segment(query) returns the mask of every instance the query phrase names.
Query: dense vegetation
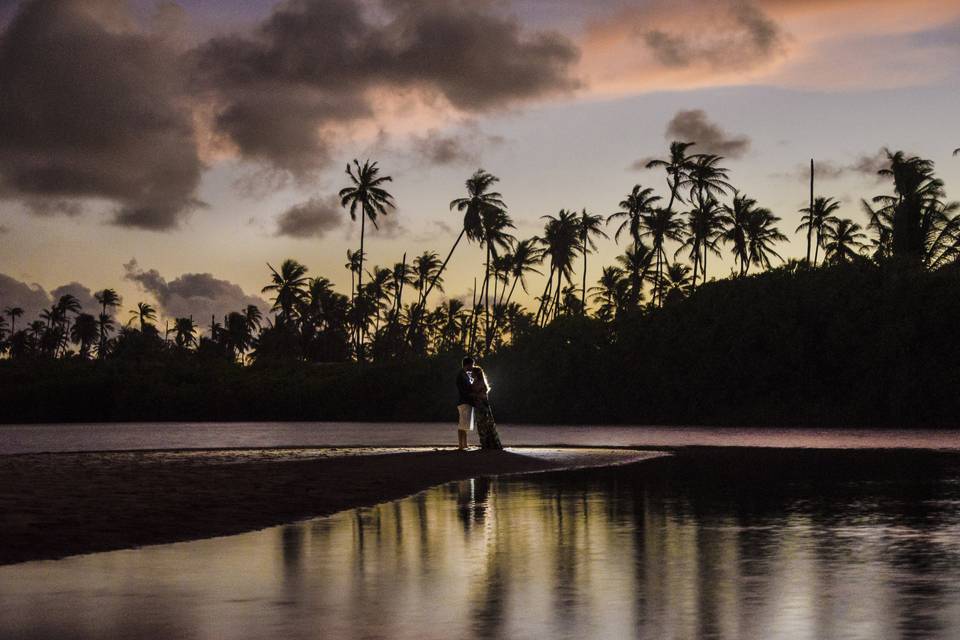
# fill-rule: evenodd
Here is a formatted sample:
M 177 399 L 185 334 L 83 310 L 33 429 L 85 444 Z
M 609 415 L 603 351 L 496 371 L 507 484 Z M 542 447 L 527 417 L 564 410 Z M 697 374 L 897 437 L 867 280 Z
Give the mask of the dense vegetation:
M 651 189 L 636 185 L 609 219 L 615 238 L 630 239 L 627 249 L 592 288 L 574 277 L 605 234 L 603 216 L 565 211 L 547 217 L 543 236 L 517 241 L 501 195 L 490 190 L 497 178 L 480 170 L 467 181 L 467 196 L 453 201 L 450 208 L 464 213 L 462 230 L 445 260 L 430 252 L 390 269 L 365 270 L 362 249 L 347 258 L 354 281 L 350 298 L 335 292 L 326 278 L 308 278 L 306 268 L 290 259 L 271 273 L 272 319 L 252 307 L 213 321 L 203 337 L 192 318 L 177 318 L 164 334 L 155 327 L 156 310 L 140 302 L 129 324 L 114 334 L 113 310 L 121 302 L 112 290 L 99 291 L 100 313 L 94 318 L 65 295 L 42 318 L 16 330 L 17 308 L 7 308 L 1 348 L 10 356 L 0 363 L 0 417 L 3 421 L 316 419 L 329 420 L 448 420 L 453 406 L 452 375 L 463 352 L 481 353 L 494 386 L 497 413 L 507 421 L 557 423 L 588 422 L 683 423 L 855 426 L 954 426 L 960 411 L 960 360 L 953 320 L 960 316 L 960 221 L 929 161 L 892 152 L 883 174 L 892 179 L 892 193 L 862 204 L 868 216 L 866 227 L 835 215 L 839 205 L 832 198 L 812 197 L 799 230 L 808 240 L 806 259 L 774 266 L 776 243 L 785 239 L 772 213 L 733 189 L 717 155 L 687 155 L 690 143 L 674 143 L 668 159 L 651 163 L 667 169 L 666 207 Z M 485 247 L 482 282 L 470 307 L 452 298 L 429 310 L 431 291 L 442 290 L 444 269 L 463 238 Z M 393 206 L 375 162 L 348 168 L 351 186 L 340 192 L 345 208 L 373 224 Z M 709 279 L 707 258 L 726 246 L 733 252 L 736 268 L 728 279 Z M 518 286 L 524 290 L 543 264 L 546 279 L 534 310 L 511 301 Z

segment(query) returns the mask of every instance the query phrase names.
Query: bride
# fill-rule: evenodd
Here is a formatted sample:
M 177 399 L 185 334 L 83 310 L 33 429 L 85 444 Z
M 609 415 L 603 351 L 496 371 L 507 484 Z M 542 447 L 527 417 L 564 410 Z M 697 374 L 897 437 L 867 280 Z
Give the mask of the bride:
M 475 366 L 471 371 L 473 383 L 471 389 L 474 400 L 474 413 L 481 449 L 496 450 L 503 450 L 496 427 L 489 401 L 490 386 L 481 367 Z

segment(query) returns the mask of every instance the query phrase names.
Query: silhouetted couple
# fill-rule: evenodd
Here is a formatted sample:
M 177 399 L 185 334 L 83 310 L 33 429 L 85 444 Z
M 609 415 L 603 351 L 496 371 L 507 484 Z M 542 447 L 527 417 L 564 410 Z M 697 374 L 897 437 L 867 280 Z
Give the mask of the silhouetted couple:
M 496 450 L 503 450 L 497 431 L 489 401 L 490 388 L 483 371 L 479 366 L 475 366 L 474 360 L 470 357 L 464 357 L 462 363 L 462 370 L 457 374 L 458 406 L 459 419 L 458 426 L 458 449 L 463 450 L 467 448 L 468 432 L 473 430 L 475 425 L 478 432 L 481 449 Z

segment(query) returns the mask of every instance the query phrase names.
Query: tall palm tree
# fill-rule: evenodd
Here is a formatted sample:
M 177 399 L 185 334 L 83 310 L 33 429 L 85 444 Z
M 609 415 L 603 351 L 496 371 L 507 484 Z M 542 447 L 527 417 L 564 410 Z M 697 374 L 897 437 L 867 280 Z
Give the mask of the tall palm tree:
M 294 259 L 287 259 L 282 263 L 279 272 L 268 263 L 267 265 L 271 272 L 271 283 L 261 288 L 261 293 L 275 293 L 273 311 L 279 310 L 278 319 L 278 324 L 286 324 L 292 321 L 294 311 L 302 301 L 305 295 L 309 280 L 306 267 Z
M 112 316 L 107 313 L 100 313 L 97 318 L 98 333 L 101 338 L 98 344 L 97 351 L 97 358 L 100 359 L 106 357 L 110 341 L 106 336 L 114 330 L 114 321 Z
M 587 257 L 588 253 L 596 251 L 597 247 L 595 239 L 599 237 L 608 238 L 602 227 L 604 220 L 603 216 L 588 214 L 584 207 L 578 220 L 580 247 L 583 254 L 583 266 L 581 300 L 581 308 L 582 314 L 586 315 L 586 299 L 587 289 L 586 285 L 587 277 Z
M 519 282 L 524 292 L 528 292 L 526 278 L 529 273 L 542 273 L 535 268 L 542 262 L 544 250 L 538 246 L 539 238 L 535 238 L 521 240 L 516 242 L 512 251 L 504 256 L 509 267 L 506 276 L 514 278 L 505 299 L 500 298 L 496 305 L 504 309 L 504 315 L 510 306 L 512 297 Z M 495 334 L 498 322 L 495 318 L 494 327 Z M 504 291 L 508 290 L 505 283 Z
M 83 359 L 88 359 L 91 346 L 97 338 L 98 329 L 97 324 L 97 320 L 92 315 L 85 313 L 80 313 L 76 317 L 70 330 L 70 337 L 72 342 L 80 346 L 79 356 Z
M 815 235 L 815 246 L 812 264 L 817 265 L 819 249 L 823 244 L 822 237 L 826 225 L 835 223 L 837 218 L 831 215 L 841 207 L 840 203 L 832 198 L 818 197 L 814 200 L 812 208 L 808 206 L 798 211 L 805 214 L 801 219 L 801 224 L 797 227 L 796 232 L 804 231 L 811 235 Z M 810 247 L 808 246 L 806 259 L 808 264 L 811 264 Z
M 678 191 L 685 182 L 692 168 L 697 156 L 689 156 L 685 153 L 690 147 L 695 146 L 696 142 L 687 142 L 675 141 L 670 144 L 670 154 L 668 159 L 656 159 L 649 161 L 646 165 L 647 170 L 663 166 L 667 174 L 667 180 L 670 196 L 667 208 L 672 210 L 675 202 L 679 197 Z
M 121 298 L 113 288 L 107 288 L 95 293 L 94 297 L 101 306 L 101 315 L 112 315 L 112 310 L 120 306 L 121 302 Z M 97 322 L 100 330 L 98 351 L 97 352 L 98 359 L 104 357 L 106 353 L 107 332 L 108 328 L 112 329 L 112 323 Z
M 392 325 L 396 323 L 399 311 L 402 307 L 403 291 L 406 286 L 412 286 L 416 280 L 411 266 L 407 262 L 407 254 L 404 252 L 402 262 L 394 264 L 391 274 L 389 285 L 393 298 L 392 310 L 391 314 L 390 323 Z
M 579 216 L 574 212 L 561 209 L 556 216 L 547 215 L 541 217 L 547 220 L 543 236 L 540 241 L 544 248 L 544 255 L 550 258 L 550 266 L 547 283 L 536 318 L 538 322 L 542 318 L 544 325 L 551 316 L 551 310 L 554 317 L 558 309 L 563 279 L 572 285 L 573 262 L 580 245 Z M 552 285 L 554 274 L 556 274 L 556 286 Z
M 484 282 L 482 291 L 484 310 L 485 334 L 485 349 L 489 349 L 492 325 L 490 313 L 490 282 L 492 258 L 511 247 L 515 239 L 508 231 L 516 227 L 504 209 L 487 205 L 481 211 L 481 246 L 485 246 L 486 254 Z
M 870 245 L 873 249 L 872 258 L 878 262 L 890 257 L 892 253 L 892 221 L 889 210 L 883 207 L 874 209 L 866 200 L 861 199 L 861 206 L 868 218 L 867 230 L 874 235 L 870 240 Z
M 655 300 L 658 305 L 662 307 L 662 275 L 663 269 L 667 262 L 665 247 L 667 241 L 681 241 L 683 237 L 683 224 L 678 214 L 670 209 L 662 208 L 656 208 L 649 213 L 642 215 L 643 230 L 641 234 L 642 238 L 649 237 L 656 257 L 656 281 L 654 290 Z
M 652 212 L 655 203 L 661 200 L 660 196 L 655 195 L 653 188 L 643 188 L 639 185 L 635 185 L 629 194 L 619 204 L 620 210 L 608 216 L 607 223 L 623 218 L 615 233 L 615 240 L 619 241 L 622 231 L 627 230 L 633 243 L 640 242 L 643 223 L 643 216 Z
M 694 206 L 688 214 L 684 223 L 685 227 L 683 242 L 674 254 L 674 258 L 686 248 L 693 267 L 691 285 L 696 286 L 698 274 L 702 265 L 703 282 L 707 281 L 707 258 L 710 252 L 719 255 L 717 245 L 723 226 L 723 210 L 719 203 L 712 197 L 707 197 L 705 201 Z
M 838 219 L 834 218 L 823 226 L 825 260 L 834 264 L 851 261 L 859 255 L 859 251 L 866 246 L 865 241 L 867 237 L 862 231 L 861 226 L 849 219 Z
M 366 161 L 362 165 L 355 159 L 352 166 L 347 163 L 346 172 L 351 182 L 350 186 L 340 189 L 339 196 L 343 207 L 348 208 L 351 219 L 355 221 L 359 209 L 361 220 L 361 235 L 359 252 L 360 268 L 358 273 L 357 292 L 362 290 L 365 230 L 365 222 L 369 218 L 374 227 L 378 228 L 378 216 L 387 215 L 389 210 L 395 208 L 392 195 L 381 186 L 393 179 L 389 176 L 382 176 L 376 162 Z M 358 359 L 362 359 L 361 328 L 357 327 L 356 341 L 358 352 Z
M 501 193 L 489 190 L 500 179 L 481 168 L 474 172 L 466 181 L 467 196 L 450 201 L 449 209 L 464 213 L 461 229 L 454 243 L 433 279 L 421 297 L 425 300 L 428 298 L 438 279 L 444 272 L 455 250 L 465 235 L 469 241 L 481 241 L 483 236 L 482 212 L 488 208 L 507 210 Z M 416 328 L 417 320 L 423 309 L 418 306 L 411 318 L 409 336 L 412 336 Z
M 351 277 L 351 289 L 350 298 L 353 299 L 356 288 L 356 277 L 362 267 L 362 254 L 358 251 L 352 251 L 348 249 L 346 252 L 347 262 L 343 267 L 350 271 Z
M 22 317 L 24 313 L 24 309 L 20 307 L 14 306 L 9 306 L 4 309 L 3 313 L 10 318 L 11 326 L 10 332 L 15 334 L 15 323 L 17 318 Z

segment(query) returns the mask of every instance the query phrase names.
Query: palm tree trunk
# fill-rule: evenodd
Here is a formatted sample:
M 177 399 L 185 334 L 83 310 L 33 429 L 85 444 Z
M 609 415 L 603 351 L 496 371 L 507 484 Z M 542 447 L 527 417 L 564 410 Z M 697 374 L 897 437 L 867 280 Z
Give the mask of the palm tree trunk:
M 483 292 L 484 314 L 484 341 L 485 353 L 489 346 L 490 336 L 489 332 L 490 326 L 489 284 L 490 276 L 490 260 L 491 250 L 489 240 L 487 240 L 487 246 Z
M 434 276 L 429 285 L 426 292 L 423 296 L 424 304 L 439 278 L 445 269 L 454 252 L 465 233 L 466 229 L 464 226 L 461 230 L 458 236 L 440 268 Z M 417 323 L 419 316 L 422 312 L 419 304 L 412 314 L 407 339 L 411 339 Z
M 814 250 L 814 266 L 816 266 L 818 262 L 819 250 L 821 242 L 821 236 L 820 225 L 817 229 L 816 240 L 816 244 Z
M 581 300 L 582 304 L 581 315 L 586 316 L 586 292 L 587 270 L 587 254 L 586 245 L 584 242 L 583 257 L 583 265 L 582 288 L 582 295 Z
M 361 236 L 360 245 L 359 268 L 357 275 L 357 285 L 355 295 L 355 303 L 356 319 L 357 325 L 355 329 L 356 335 L 355 342 L 355 346 L 358 362 L 362 362 L 363 357 L 362 350 L 362 335 L 361 335 L 363 320 L 356 306 L 356 301 L 360 299 L 362 295 L 362 281 L 364 254 L 365 226 L 366 212 L 363 206 L 361 206 Z
M 546 302 L 548 299 L 549 292 L 551 291 L 554 269 L 553 265 L 551 260 L 551 265 L 546 286 L 540 300 L 540 304 L 535 319 L 535 324 L 539 324 L 541 316 L 545 312 Z M 546 324 L 545 319 L 543 324 Z
M 807 234 L 807 248 L 806 257 L 807 267 L 811 266 L 810 261 L 811 245 L 812 227 L 814 200 L 814 160 L 811 158 L 810 165 L 810 194 L 808 227 Z

